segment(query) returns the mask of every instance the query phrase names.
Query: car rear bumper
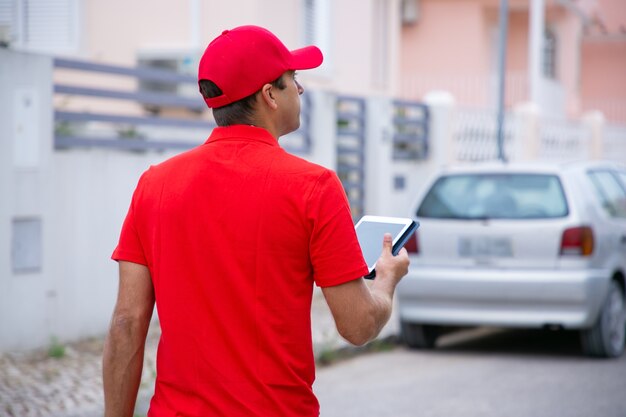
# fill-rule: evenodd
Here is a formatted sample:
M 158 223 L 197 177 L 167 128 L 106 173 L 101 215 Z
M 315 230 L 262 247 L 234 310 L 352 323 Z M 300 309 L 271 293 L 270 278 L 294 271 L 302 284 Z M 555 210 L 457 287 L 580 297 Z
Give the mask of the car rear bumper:
M 421 267 L 412 269 L 398 286 L 399 313 L 402 320 L 416 323 L 450 325 L 488 325 L 508 327 L 526 327 L 561 326 L 565 328 L 589 328 L 595 321 L 608 289 L 610 272 L 602 270 L 531 270 L 525 271 L 430 268 Z

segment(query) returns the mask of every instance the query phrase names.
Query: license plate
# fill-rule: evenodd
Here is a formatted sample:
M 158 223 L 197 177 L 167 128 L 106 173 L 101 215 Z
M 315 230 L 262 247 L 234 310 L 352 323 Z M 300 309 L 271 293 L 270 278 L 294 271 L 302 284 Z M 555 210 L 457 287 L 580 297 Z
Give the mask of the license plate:
M 458 252 L 460 257 L 513 257 L 512 245 L 510 239 L 506 237 L 461 237 L 458 242 Z

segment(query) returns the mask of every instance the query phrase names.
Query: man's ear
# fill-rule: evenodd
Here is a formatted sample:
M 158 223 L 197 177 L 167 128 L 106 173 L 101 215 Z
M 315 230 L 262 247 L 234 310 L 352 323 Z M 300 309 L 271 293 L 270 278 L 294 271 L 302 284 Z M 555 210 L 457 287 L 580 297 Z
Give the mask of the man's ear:
M 277 104 L 273 96 L 273 90 L 272 92 L 273 87 L 272 84 L 268 83 L 262 87 L 261 92 L 261 97 L 264 103 L 272 109 L 276 109 L 277 108 Z

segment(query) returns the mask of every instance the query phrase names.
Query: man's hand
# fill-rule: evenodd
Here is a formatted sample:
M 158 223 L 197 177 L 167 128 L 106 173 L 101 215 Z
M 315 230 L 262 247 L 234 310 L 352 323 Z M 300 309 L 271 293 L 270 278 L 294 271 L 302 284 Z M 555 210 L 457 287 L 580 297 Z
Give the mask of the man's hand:
M 391 234 L 385 234 L 383 241 L 383 247 L 381 255 L 376 264 L 376 277 L 370 289 L 361 278 L 336 286 L 321 288 L 325 297 L 335 321 L 338 332 L 349 342 L 356 345 L 362 345 L 376 337 L 387 322 L 391 314 L 393 295 L 397 284 L 408 271 L 409 260 L 407 252 L 404 248 L 394 257 L 392 253 L 392 238 Z
M 381 255 L 376 263 L 376 278 L 373 284 L 373 288 L 380 288 L 384 287 L 389 292 L 388 296 L 392 297 L 396 286 L 401 279 L 408 273 L 409 262 L 408 253 L 403 247 L 395 257 L 392 253 L 393 246 L 391 234 L 385 234 L 383 240 L 383 247 Z

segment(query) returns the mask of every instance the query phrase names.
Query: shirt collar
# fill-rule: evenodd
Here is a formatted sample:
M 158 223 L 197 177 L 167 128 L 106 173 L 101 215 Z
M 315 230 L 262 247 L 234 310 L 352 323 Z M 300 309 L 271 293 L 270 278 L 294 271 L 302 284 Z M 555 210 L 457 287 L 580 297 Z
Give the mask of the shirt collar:
M 214 128 L 206 143 L 206 144 L 222 140 L 247 140 L 259 142 L 274 146 L 279 146 L 278 141 L 266 129 L 248 125 L 233 125 L 231 126 L 218 127 Z

